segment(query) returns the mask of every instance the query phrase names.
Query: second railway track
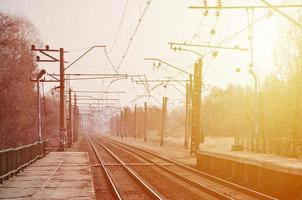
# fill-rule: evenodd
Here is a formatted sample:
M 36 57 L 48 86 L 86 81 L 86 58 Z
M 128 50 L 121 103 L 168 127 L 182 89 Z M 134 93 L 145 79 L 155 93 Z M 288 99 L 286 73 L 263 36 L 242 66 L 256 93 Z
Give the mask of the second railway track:
M 160 199 L 164 199 L 152 188 L 141 178 L 136 175 L 130 168 L 126 166 L 124 162 L 120 159 L 106 147 L 100 143 L 94 140 L 89 138 L 89 142 L 95 154 L 105 175 L 107 183 L 110 185 L 113 195 L 114 199 Z
M 177 182 L 182 181 L 184 186 L 185 185 L 194 195 L 201 196 L 197 199 L 237 199 L 239 200 L 258 199 L 275 200 L 276 198 L 267 195 L 235 184 L 218 178 L 186 166 L 148 151 L 103 137 L 93 138 L 114 152 L 127 163 L 140 162 L 145 164 L 144 170 L 134 165 L 130 167 L 143 177 L 147 174 L 143 171 L 148 171 L 146 166 L 151 166 L 153 170 L 157 169 L 159 173 L 168 174 L 171 180 L 166 183 L 171 184 L 175 181 Z M 164 195 L 168 199 L 175 199 L 172 197 L 166 196 L 165 191 L 155 185 L 153 186 Z M 187 198 L 185 194 L 181 199 L 191 199 L 193 197 Z M 176 191 L 171 186 L 172 191 Z

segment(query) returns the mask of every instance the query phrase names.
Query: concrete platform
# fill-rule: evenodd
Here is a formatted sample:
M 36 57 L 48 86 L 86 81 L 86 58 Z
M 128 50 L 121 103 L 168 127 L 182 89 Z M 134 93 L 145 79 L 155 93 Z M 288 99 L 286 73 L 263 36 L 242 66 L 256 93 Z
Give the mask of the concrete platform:
M 269 154 L 263 154 L 250 152 L 223 150 L 213 148 L 209 149 L 202 148 L 202 144 L 196 156 L 197 160 L 197 168 L 200 170 L 228 180 L 250 186 L 263 192 L 276 195 L 282 199 L 302 199 L 302 161 L 298 159 L 285 157 Z
M 94 191 L 89 163 L 89 160 L 87 152 L 51 152 L 43 158 L 35 162 L 21 172 L 16 176 L 4 182 L 0 187 L 0 199 L 16 199 L 20 200 L 31 199 L 47 199 L 51 200 L 62 199 L 95 199 Z
M 253 165 L 259 167 L 277 171 L 290 174 L 297 175 L 302 175 L 302 161 L 301 159 L 291 158 L 270 154 L 265 154 L 249 152 L 239 151 L 225 151 L 217 149 L 206 149 L 200 148 L 198 154 L 201 154 L 215 157 L 217 158 L 230 160 L 235 162 Z

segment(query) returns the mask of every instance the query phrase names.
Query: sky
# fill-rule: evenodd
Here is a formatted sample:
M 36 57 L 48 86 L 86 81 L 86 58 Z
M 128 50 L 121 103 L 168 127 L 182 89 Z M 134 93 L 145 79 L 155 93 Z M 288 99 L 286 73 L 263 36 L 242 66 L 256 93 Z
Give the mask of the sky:
M 193 53 L 182 51 L 176 51 L 171 50 L 168 42 L 185 42 L 197 44 L 217 46 L 226 38 L 240 30 L 248 24 L 248 14 L 246 10 L 221 10 L 218 17 L 215 10 L 210 10 L 206 17 L 201 10 L 189 9 L 188 6 L 203 5 L 203 1 L 195 0 L 152 0 L 133 38 L 133 34 L 147 4 L 147 0 L 0 0 L 0 11 L 29 19 L 37 29 L 42 43 L 56 49 L 61 48 L 69 52 L 65 54 L 65 60 L 71 62 L 91 47 L 95 45 L 106 45 L 106 50 L 113 65 L 118 68 L 119 73 L 146 75 L 151 80 L 166 79 L 167 76 L 182 80 L 188 78 L 187 74 L 182 74 L 168 66 L 163 65 L 156 67 L 158 63 L 145 60 L 143 58 L 158 58 L 177 66 L 193 74 L 193 66 L 198 56 Z M 251 62 L 251 51 L 226 50 L 216 49 L 219 54 L 215 57 L 207 53 L 214 49 L 205 48 L 185 47 L 188 49 L 196 51 L 203 55 L 203 71 L 204 95 L 213 87 L 226 88 L 229 84 L 252 85 L 254 81 L 248 72 L 248 67 Z M 124 91 L 124 94 L 109 94 L 102 97 L 113 98 L 120 98 L 121 105 L 132 105 L 136 103 L 140 105 L 147 100 L 152 104 L 159 106 L 162 96 L 169 96 L 169 106 L 183 105 L 185 88 L 178 83 L 173 84 L 177 89 L 172 86 L 166 88 L 159 86 L 151 92 L 154 98 L 148 99 L 147 97 L 137 98 L 146 94 L 146 89 L 140 84 L 136 84 L 129 79 L 113 81 L 108 80 L 70 81 L 71 88 L 75 90 L 101 90 Z M 287 20 L 276 13 L 269 17 L 265 17 L 254 25 L 254 66 L 259 78 L 262 79 L 274 69 L 274 49 L 278 47 L 278 41 L 280 41 L 280 31 L 289 24 Z M 115 73 L 102 48 L 95 48 L 84 57 L 66 71 L 66 73 Z M 245 30 L 222 45 L 228 47 L 238 46 L 244 48 L 250 49 L 249 32 Z M 224 0 L 222 5 L 262 5 L 260 1 L 254 0 Z M 60 73 L 58 64 L 43 64 L 38 67 L 46 69 L 47 73 Z M 249 11 L 249 20 L 252 15 L 255 21 L 269 10 L 261 9 L 253 12 Z M 301 3 L 301 0 L 285 0 L 286 3 Z M 284 0 L 269 1 L 275 4 L 284 2 Z M 215 5 L 216 1 L 208 0 L 208 5 Z M 57 84 L 46 84 L 48 90 Z M 235 72 L 235 68 L 241 68 L 240 74 Z M 132 37 L 132 42 L 126 54 L 127 47 Z M 292 9 L 283 10 L 290 15 Z M 150 88 L 155 85 L 150 84 Z

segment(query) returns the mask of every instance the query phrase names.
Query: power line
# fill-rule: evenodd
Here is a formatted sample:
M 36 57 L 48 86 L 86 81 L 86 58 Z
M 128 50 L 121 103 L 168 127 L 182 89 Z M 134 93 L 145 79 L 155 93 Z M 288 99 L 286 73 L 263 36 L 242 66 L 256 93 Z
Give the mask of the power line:
M 148 0 L 144 9 L 139 19 L 134 31 L 129 40 L 129 42 L 125 51 L 117 68 L 117 70 L 119 70 L 123 63 L 125 59 L 131 45 L 135 37 L 141 23 L 150 5 L 152 1 L 153 0 Z
M 270 8 L 281 15 L 294 24 L 300 28 L 302 28 L 302 24 L 301 24 L 287 15 L 283 12 L 278 9 L 279 8 L 271 4 L 264 0 L 259 0 L 268 7 Z M 300 7 L 301 9 L 302 5 L 293 5 L 293 8 L 297 8 Z
M 105 56 L 106 54 L 107 59 L 109 62 L 112 68 L 113 68 L 116 73 L 117 74 L 118 74 L 118 70 L 117 69 L 114 65 L 109 56 L 106 50 L 106 48 L 104 48 Z
M 121 29 L 125 16 L 128 5 L 128 0 L 126 0 L 126 1 L 123 12 L 121 20 L 119 24 L 119 26 L 115 36 L 115 38 L 110 48 L 109 53 L 110 54 L 117 41 L 117 39 L 119 35 Z
M 43 25 L 44 29 L 46 29 L 45 16 L 44 12 L 45 14 L 44 4 L 43 0 L 39 1 L 41 2 L 41 7 L 42 15 Z M 47 42 L 47 37 L 45 38 L 46 40 Z M 47 33 L 46 31 L 45 33 Z
M 219 47 L 223 45 L 234 38 L 235 37 L 246 30 L 247 29 L 249 28 L 249 25 L 247 25 L 245 26 L 239 30 L 235 32 L 232 34 L 231 34 L 219 42 L 217 46 Z M 271 15 L 272 13 L 272 11 L 271 10 L 267 12 L 258 18 L 254 20 L 253 25 L 254 25 L 265 19 Z M 215 49 L 213 50 L 211 50 L 204 54 L 204 56 L 205 56 L 214 52 L 215 51 L 217 50 Z M 287 2 L 287 0 L 286 0 L 282 2 L 281 5 Z

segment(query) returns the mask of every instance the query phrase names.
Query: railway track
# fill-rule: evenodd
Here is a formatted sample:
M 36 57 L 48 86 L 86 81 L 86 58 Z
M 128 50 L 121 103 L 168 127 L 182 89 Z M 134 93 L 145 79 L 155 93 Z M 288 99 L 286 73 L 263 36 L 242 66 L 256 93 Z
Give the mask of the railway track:
M 89 143 L 92 149 L 95 154 L 101 168 L 105 176 L 107 182 L 111 189 L 114 199 L 124 200 L 131 199 L 151 199 L 162 200 L 163 198 L 150 186 L 141 178 L 134 173 L 132 169 L 125 165 L 125 163 L 121 160 L 112 152 L 106 147 L 102 144 L 93 139 L 88 138 Z
M 89 138 L 89 142 L 100 163 L 100 167 L 102 168 L 103 174 L 106 174 L 106 181 L 112 192 L 115 199 L 149 199 L 143 196 L 144 191 L 138 192 L 143 195 L 135 195 L 127 196 L 130 192 L 134 194 L 136 190 L 141 190 L 130 186 L 129 178 L 122 174 L 118 177 L 112 177 L 112 168 L 117 167 L 123 165 L 127 167 L 131 167 L 130 171 L 134 170 L 140 175 L 136 177 L 144 177 L 139 179 L 146 183 L 145 180 L 156 189 L 156 191 L 150 187 L 154 192 L 158 191 L 158 195 L 162 199 L 185 199 L 192 200 L 190 199 L 207 200 L 216 199 L 218 198 L 203 191 L 198 190 L 194 188 L 189 184 L 185 182 L 181 181 L 176 181 L 173 175 L 163 173 L 160 169 L 154 169 L 154 164 L 147 162 L 141 162 L 136 159 L 131 158 L 134 155 L 129 155 L 123 151 L 123 153 L 119 152 L 117 153 L 112 150 L 112 148 L 108 148 L 103 141 L 100 141 L 95 138 Z M 124 184 L 122 182 L 126 183 L 127 182 L 130 188 L 125 191 L 119 190 L 120 184 Z M 159 199 L 156 197 L 151 197 L 151 199 Z M 129 159 L 124 159 L 125 155 Z M 122 160 L 122 163 L 118 162 Z M 121 155 L 123 157 L 121 160 Z
M 166 158 L 154 153 L 145 150 L 140 148 L 131 146 L 114 140 L 103 137 L 93 138 L 97 141 L 121 156 L 127 153 L 127 156 L 122 156 L 125 157 L 124 161 L 128 160 L 132 162 L 139 159 L 143 160 L 147 163 L 151 164 L 159 169 L 165 173 L 172 175 L 175 179 L 179 179 L 185 182 L 191 186 L 203 192 L 204 192 L 217 199 L 237 199 L 244 200 L 253 199 L 276 200 L 276 198 L 267 195 L 238 185 L 224 180 L 208 174 L 202 172 Z

